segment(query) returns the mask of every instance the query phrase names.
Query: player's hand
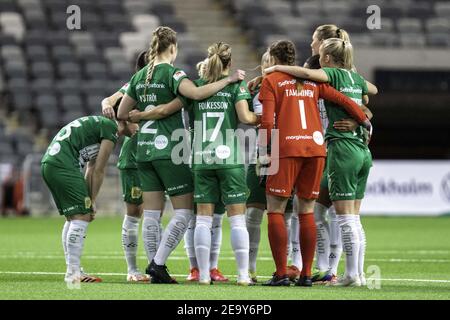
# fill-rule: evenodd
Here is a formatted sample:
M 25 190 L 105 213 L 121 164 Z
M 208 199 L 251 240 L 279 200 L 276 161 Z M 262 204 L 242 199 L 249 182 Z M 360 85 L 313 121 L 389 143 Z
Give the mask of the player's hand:
M 362 124 L 364 128 L 364 135 L 366 138 L 366 142 L 367 146 L 369 144 L 372 137 L 373 131 L 373 127 L 370 121 L 368 119 Z
M 139 130 L 139 125 L 135 123 L 128 123 L 127 128 L 128 126 L 128 130 L 130 134 L 130 136 L 134 136 Z
M 261 76 L 257 76 L 259 77 L 256 77 L 249 82 L 247 86 L 250 91 L 251 92 L 253 93 L 261 82 L 262 82 L 263 77 Z
M 228 77 L 228 81 L 229 83 L 233 83 L 244 80 L 246 74 L 244 70 L 237 69 L 232 75 Z
M 128 120 L 131 122 L 135 123 L 139 123 L 141 120 L 141 112 L 137 110 L 133 110 L 129 112 L 129 115 Z
M 356 130 L 359 126 L 359 124 L 353 119 L 351 119 L 347 118 L 349 119 L 344 119 L 336 121 L 333 124 L 334 129 L 338 130 L 339 131 L 352 131 Z
M 275 66 L 272 66 L 268 68 L 267 67 L 264 71 L 265 74 L 269 74 L 273 72 L 277 71 L 277 65 L 273 65 Z
M 115 119 L 115 113 L 113 107 L 108 105 L 109 106 L 102 107 L 102 112 L 103 116 L 104 116 L 110 119 Z

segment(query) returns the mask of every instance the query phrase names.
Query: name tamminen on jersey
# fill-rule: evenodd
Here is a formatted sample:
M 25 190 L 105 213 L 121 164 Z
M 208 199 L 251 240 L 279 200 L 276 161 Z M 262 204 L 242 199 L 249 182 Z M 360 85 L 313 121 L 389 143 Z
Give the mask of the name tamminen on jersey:
M 286 96 L 306 96 L 312 98 L 314 97 L 314 91 L 312 90 L 306 89 L 308 90 L 303 90 L 299 91 L 295 89 L 286 89 L 285 92 Z

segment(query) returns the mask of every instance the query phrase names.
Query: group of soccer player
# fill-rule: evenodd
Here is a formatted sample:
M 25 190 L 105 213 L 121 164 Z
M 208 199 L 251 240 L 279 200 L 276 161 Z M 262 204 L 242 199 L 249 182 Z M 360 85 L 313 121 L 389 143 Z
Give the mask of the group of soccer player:
M 178 51 L 175 31 L 167 27 L 158 27 L 153 33 L 149 49 L 138 56 L 135 73 L 127 84 L 102 101 L 102 116 L 88 116 L 77 119 L 63 127 L 53 140 L 42 160 L 42 175 L 52 194 L 60 214 L 66 217 L 62 237 L 67 268 L 65 282 L 100 282 L 100 278 L 84 273 L 80 262 L 88 225 L 95 217 L 95 205 L 109 157 L 120 135 L 125 136 L 118 162 L 126 211 L 122 227 L 122 244 L 128 268 L 127 282 L 178 283 L 167 271 L 166 261 L 184 237 L 186 251 L 191 267 L 187 280 L 209 285 L 213 281 L 230 281 L 217 269 L 222 238 L 222 219 L 225 211 L 229 219 L 231 244 L 235 256 L 238 285 L 248 286 L 257 283 L 256 264 L 264 210 L 268 218 L 268 237 L 276 268 L 271 279 L 262 284 L 269 286 L 288 286 L 293 282 L 299 286 L 311 286 L 314 281 L 340 286 L 364 286 L 364 261 L 366 238 L 358 215 L 372 159 L 368 146 L 372 129 L 367 94 L 377 94 L 377 88 L 357 74 L 353 63 L 353 49 L 346 32 L 334 25 L 323 25 L 316 29 L 312 38 L 312 54 L 303 67 L 296 66 L 295 46 L 291 41 L 283 40 L 272 43 L 262 57 L 261 66 L 262 74 L 247 85 L 244 71 L 238 70 L 230 75 L 232 58 L 230 45 L 220 42 L 210 45 L 204 61 L 198 63 L 199 79 L 191 81 L 183 70 L 173 67 Z M 258 135 L 247 167 L 244 161 L 239 123 L 254 127 Z M 143 274 L 137 266 L 137 254 L 139 227 L 141 218 L 144 247 L 149 263 Z M 170 199 L 174 213 L 166 227 L 162 227 L 161 220 L 167 195 Z M 342 249 L 347 257 L 344 277 L 336 278 L 337 269 Z M 317 259 L 316 272 L 312 272 L 314 255 Z M 287 266 L 289 255 L 293 265 Z

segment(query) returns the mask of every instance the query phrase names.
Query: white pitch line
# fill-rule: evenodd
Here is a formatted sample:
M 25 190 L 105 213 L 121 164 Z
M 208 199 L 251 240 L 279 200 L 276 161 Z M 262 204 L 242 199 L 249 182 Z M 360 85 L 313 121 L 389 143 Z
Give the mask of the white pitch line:
M 405 262 L 410 263 L 450 263 L 450 259 L 410 259 L 388 258 L 366 258 L 366 261 L 375 262 L 401 263 Z M 64 258 L 62 254 L 58 255 L 47 255 L 33 254 L 28 254 L 0 255 L 0 259 L 42 259 L 59 260 Z M 118 255 L 86 255 L 82 257 L 83 259 L 96 260 L 123 260 L 124 258 L 123 254 Z M 171 255 L 168 260 L 187 260 L 187 257 L 184 255 Z M 270 256 L 261 256 L 257 259 L 260 261 L 271 261 L 274 259 Z M 220 260 L 234 261 L 236 257 L 232 256 L 221 256 Z M 145 260 L 148 259 L 144 256 L 138 256 L 137 258 L 141 260 Z
M 381 281 L 405 282 L 420 282 L 443 283 L 450 283 L 450 280 L 424 279 L 408 279 L 386 278 L 382 278 Z M 24 275 L 64 275 L 64 272 L 31 272 L 9 271 L 0 271 L 0 274 Z M 95 273 L 95 275 L 102 276 L 126 276 L 126 273 Z M 187 277 L 187 274 L 172 274 L 172 276 L 177 277 Z M 258 278 L 268 279 L 272 277 L 269 276 L 258 276 Z M 238 276 L 232 275 L 225 275 L 226 277 L 231 278 L 235 278 Z

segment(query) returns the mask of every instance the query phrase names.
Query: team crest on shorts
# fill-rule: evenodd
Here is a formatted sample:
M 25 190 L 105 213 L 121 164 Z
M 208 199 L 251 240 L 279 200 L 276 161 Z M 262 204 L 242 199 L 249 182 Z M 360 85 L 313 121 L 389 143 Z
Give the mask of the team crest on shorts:
M 92 204 L 91 198 L 89 197 L 85 197 L 85 208 L 87 209 L 91 208 Z
M 131 196 L 133 199 L 137 199 L 141 197 L 142 196 L 142 192 L 141 188 L 137 187 L 132 187 L 131 192 Z

